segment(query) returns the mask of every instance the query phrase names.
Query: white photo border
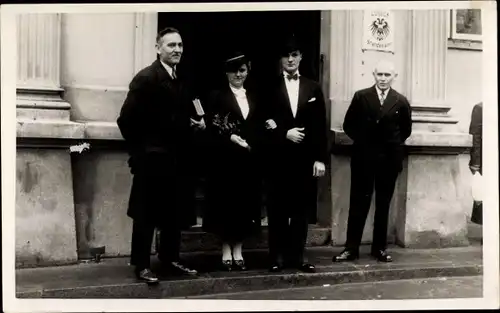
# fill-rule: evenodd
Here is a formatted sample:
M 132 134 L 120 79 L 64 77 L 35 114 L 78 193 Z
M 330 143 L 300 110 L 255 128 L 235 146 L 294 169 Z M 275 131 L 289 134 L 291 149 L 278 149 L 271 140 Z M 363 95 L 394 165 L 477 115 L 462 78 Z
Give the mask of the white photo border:
M 132 312 L 150 311 L 154 312 L 171 311 L 297 311 L 312 310 L 323 311 L 346 310 L 431 309 L 464 309 L 499 308 L 499 240 L 498 223 L 499 219 L 498 204 L 498 134 L 497 29 L 496 1 L 445 1 L 441 2 L 415 1 L 393 2 L 370 2 L 264 3 L 200 3 L 196 5 L 192 3 L 178 4 L 100 4 L 57 5 L 53 4 L 37 5 L 3 5 L 0 11 L 1 51 L 1 100 L 2 216 L 2 250 L 3 248 L 2 277 L 4 311 L 9 312 Z M 16 31 L 15 14 L 33 12 L 39 13 L 56 12 L 72 13 L 127 12 L 189 11 L 274 10 L 352 10 L 375 9 L 381 6 L 395 10 L 469 8 L 471 4 L 482 9 L 483 32 L 482 41 L 484 49 L 483 64 L 484 130 L 484 162 L 489 171 L 485 172 L 484 179 L 488 182 L 485 191 L 485 207 L 494 209 L 484 211 L 483 282 L 483 297 L 474 299 L 402 300 L 318 301 L 259 301 L 124 299 L 15 299 L 15 200 L 16 152 Z

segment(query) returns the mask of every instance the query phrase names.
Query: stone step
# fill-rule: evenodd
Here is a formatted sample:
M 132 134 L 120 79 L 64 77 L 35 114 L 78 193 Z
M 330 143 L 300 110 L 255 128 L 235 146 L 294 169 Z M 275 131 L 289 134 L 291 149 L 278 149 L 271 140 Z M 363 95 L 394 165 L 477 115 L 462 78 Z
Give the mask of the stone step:
M 182 236 L 181 249 L 182 252 L 211 251 L 220 251 L 222 243 L 218 237 L 212 234 L 204 232 L 199 228 L 195 227 L 189 231 L 183 232 Z M 320 227 L 315 225 L 311 225 L 308 234 L 306 245 L 309 247 L 329 245 L 331 241 L 331 229 Z M 246 241 L 243 246 L 247 249 L 268 249 L 268 227 L 263 225 L 261 233 L 257 236 Z
M 127 258 L 104 259 L 100 264 L 82 264 L 67 266 L 16 270 L 16 296 L 22 298 L 171 298 L 206 297 L 227 293 L 340 284 L 360 282 L 371 282 L 403 279 L 472 276 L 483 275 L 481 245 L 462 248 L 432 249 L 417 250 L 389 247 L 395 262 L 387 264 L 379 263 L 368 256 L 370 246 L 364 246 L 360 248 L 361 258 L 353 263 L 332 263 L 331 257 L 340 252 L 342 248 L 322 247 L 313 247 L 306 250 L 309 261 L 317 265 L 317 273 L 307 274 L 291 269 L 287 269 L 280 273 L 268 273 L 267 251 L 263 250 L 243 251 L 249 270 L 245 272 L 228 272 L 217 270 L 221 260 L 220 253 L 199 252 L 183 254 L 183 259 L 200 272 L 197 276 L 165 276 L 160 274 L 161 282 L 155 286 L 149 286 L 136 280 Z M 157 259 L 152 257 L 152 269 L 161 274 L 160 266 Z
M 205 232 L 199 227 L 196 226 L 182 233 L 181 246 L 180 252 L 220 251 L 222 243 L 220 239 L 216 235 Z M 310 225 L 306 246 L 311 247 L 330 245 L 331 243 L 331 229 L 322 227 L 315 225 Z M 264 225 L 260 234 L 259 235 L 249 239 L 244 242 L 244 249 L 268 249 L 268 227 Z M 98 254 L 98 258 L 120 257 L 127 256 L 126 254 L 116 255 L 105 253 L 106 247 L 99 246 L 101 247 L 94 247 L 84 251 L 84 250 L 79 251 L 79 260 L 88 260 L 96 258 L 96 251 Z M 156 254 L 155 242 L 154 240 L 152 247 L 152 254 Z M 20 267 L 30 267 L 28 266 L 17 266 Z

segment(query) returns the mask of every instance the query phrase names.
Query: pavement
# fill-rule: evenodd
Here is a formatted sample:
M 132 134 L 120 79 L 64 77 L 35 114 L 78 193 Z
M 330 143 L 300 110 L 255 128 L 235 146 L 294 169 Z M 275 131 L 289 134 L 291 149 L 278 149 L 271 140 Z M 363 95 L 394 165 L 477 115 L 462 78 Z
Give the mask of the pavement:
M 389 300 L 412 299 L 434 299 L 457 298 L 479 298 L 483 297 L 483 276 L 469 276 L 467 277 L 447 277 L 416 279 L 409 279 L 385 281 L 341 284 L 334 285 L 326 284 L 316 287 L 293 288 L 270 290 L 264 290 L 201 296 L 187 297 L 190 299 L 214 299 L 237 300 L 252 300 L 256 299 L 261 300 Z
M 348 293 L 357 293 L 359 297 L 387 297 L 392 295 L 406 297 L 414 296 L 442 296 L 441 287 L 445 284 L 456 286 L 469 283 L 475 288 L 481 279 L 483 271 L 482 260 L 482 245 L 472 242 L 472 246 L 455 248 L 427 249 L 410 249 L 393 246 L 388 247 L 395 261 L 391 263 L 380 263 L 369 256 L 370 246 L 362 246 L 360 250 L 360 260 L 348 263 L 332 263 L 331 258 L 341 251 L 342 247 L 308 247 L 306 254 L 310 262 L 317 266 L 317 273 L 307 274 L 288 269 L 280 273 L 268 273 L 267 268 L 268 253 L 266 249 L 256 249 L 243 251 L 249 270 L 245 272 L 223 272 L 218 267 L 222 257 L 218 252 L 182 253 L 183 259 L 200 271 L 197 276 L 160 276 L 162 281 L 153 287 L 135 280 L 132 267 L 128 265 L 128 258 L 114 258 L 104 259 L 99 263 L 90 263 L 53 267 L 20 269 L 16 270 L 16 296 L 22 298 L 143 298 L 240 297 L 256 299 L 308 298 L 314 296 L 316 300 L 325 297 L 349 299 Z M 403 290 L 398 284 L 410 281 L 407 294 L 397 292 Z M 152 257 L 152 270 L 159 270 L 160 266 L 156 257 Z M 463 295 L 458 291 L 448 293 L 450 297 Z M 475 295 L 480 291 L 474 289 L 470 294 Z M 430 284 L 434 287 L 425 292 L 425 290 Z M 352 288 L 358 288 L 361 292 L 354 292 Z

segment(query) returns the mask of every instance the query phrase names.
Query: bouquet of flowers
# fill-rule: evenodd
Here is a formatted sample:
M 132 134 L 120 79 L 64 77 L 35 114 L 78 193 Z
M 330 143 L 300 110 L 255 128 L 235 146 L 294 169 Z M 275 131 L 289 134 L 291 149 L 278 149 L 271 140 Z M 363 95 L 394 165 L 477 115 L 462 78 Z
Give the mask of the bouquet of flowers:
M 212 124 L 216 129 L 219 135 L 226 136 L 233 134 L 239 135 L 239 128 L 240 122 L 237 120 L 232 120 L 229 112 L 227 114 L 223 116 L 223 115 L 216 113 L 218 114 L 215 114 L 212 120 Z

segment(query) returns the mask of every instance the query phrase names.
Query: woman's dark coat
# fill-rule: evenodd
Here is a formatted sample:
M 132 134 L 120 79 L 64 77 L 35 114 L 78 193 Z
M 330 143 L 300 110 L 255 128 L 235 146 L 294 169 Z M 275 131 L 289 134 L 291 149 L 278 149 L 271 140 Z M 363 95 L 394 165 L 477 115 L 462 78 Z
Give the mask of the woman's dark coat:
M 235 96 L 229 87 L 211 93 L 207 106 L 210 110 L 211 123 L 208 123 L 207 129 L 211 137 L 210 166 L 207 182 L 207 196 L 208 204 L 203 217 L 203 230 L 220 235 L 224 241 L 241 241 L 247 236 L 260 230 L 262 189 L 261 147 L 259 140 L 264 129 L 264 121 L 255 94 L 247 90 L 246 94 L 249 107 L 248 119 L 244 119 L 242 113 Z M 222 131 L 214 122 L 218 117 L 223 118 L 227 116 L 231 124 L 237 125 L 232 131 Z M 230 138 L 233 133 L 245 139 L 251 148 L 250 151 L 232 142 Z

